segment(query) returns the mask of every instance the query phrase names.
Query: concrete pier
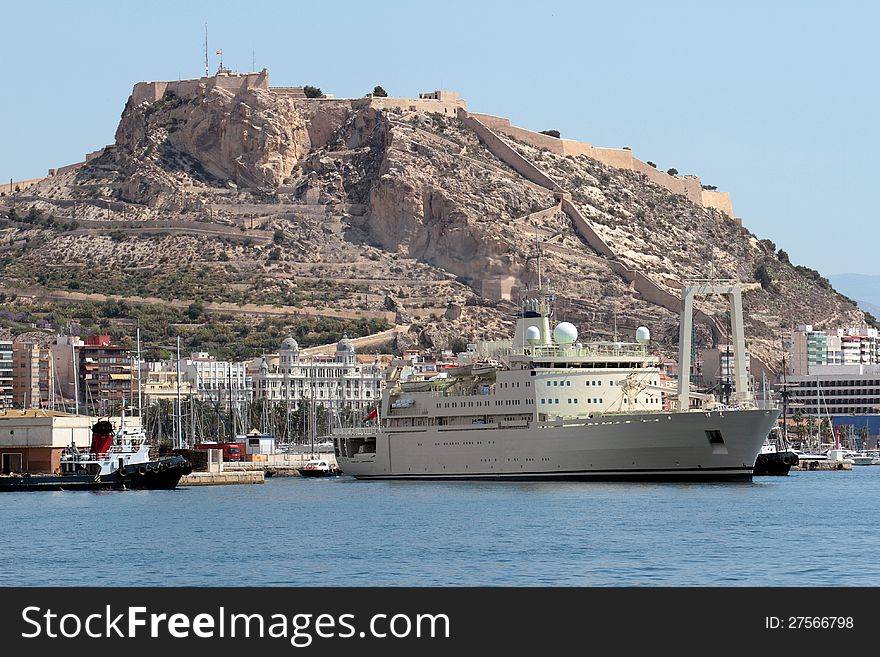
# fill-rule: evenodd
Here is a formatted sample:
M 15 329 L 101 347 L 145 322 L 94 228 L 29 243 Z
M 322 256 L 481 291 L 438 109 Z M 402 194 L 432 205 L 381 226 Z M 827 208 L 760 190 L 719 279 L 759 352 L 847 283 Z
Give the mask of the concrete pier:
M 824 460 L 807 460 L 800 461 L 798 465 L 791 468 L 791 471 L 837 471 L 852 470 L 853 464 L 848 461 Z
M 237 471 L 232 471 L 226 470 L 222 472 L 194 472 L 181 478 L 178 486 L 198 486 L 221 485 L 254 484 L 261 484 L 265 483 L 265 472 L 261 470 Z

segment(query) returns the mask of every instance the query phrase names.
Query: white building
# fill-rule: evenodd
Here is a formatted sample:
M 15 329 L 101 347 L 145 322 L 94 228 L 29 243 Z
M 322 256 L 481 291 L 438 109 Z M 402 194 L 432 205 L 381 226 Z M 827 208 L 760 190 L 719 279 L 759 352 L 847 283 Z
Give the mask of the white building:
M 250 400 L 253 384 L 247 369 L 247 363 L 242 362 L 219 361 L 205 352 L 194 352 L 188 358 L 180 360 L 181 381 L 187 380 L 199 399 L 219 402 L 224 406 L 228 406 L 228 400 L 241 401 Z
M 380 398 L 384 380 L 384 368 L 378 360 L 367 364 L 359 363 L 352 342 L 345 336 L 337 345 L 335 355 L 300 356 L 298 343 L 289 335 L 282 343 L 277 354 L 267 354 L 253 362 L 253 398 L 275 401 L 296 401 L 302 399 L 314 399 L 327 408 L 347 408 L 364 410 L 370 407 Z
M 871 414 L 880 412 L 880 365 L 872 364 L 858 364 L 854 365 L 831 365 L 811 366 L 809 375 L 788 376 L 788 383 L 796 384 L 791 390 L 790 403 L 804 415 Z
M 10 340 L 0 340 L 0 408 L 13 408 L 13 342 Z

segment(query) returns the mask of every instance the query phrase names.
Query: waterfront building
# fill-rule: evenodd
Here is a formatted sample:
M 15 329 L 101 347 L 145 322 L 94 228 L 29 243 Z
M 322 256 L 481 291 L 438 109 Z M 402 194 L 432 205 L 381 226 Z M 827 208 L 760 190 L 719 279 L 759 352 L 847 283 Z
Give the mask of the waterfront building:
M 181 380 L 179 390 L 177 383 L 177 372 L 173 363 L 151 362 L 145 362 L 141 367 L 141 381 L 143 402 L 146 407 L 163 400 L 176 401 L 179 392 L 181 399 L 188 399 L 193 395 L 194 389 L 189 380 L 181 373 Z
M 367 409 L 376 403 L 380 396 L 384 381 L 384 368 L 379 358 L 368 359 L 369 363 L 359 363 L 352 341 L 345 337 L 339 341 L 334 355 L 301 356 L 296 340 L 290 335 L 282 343 L 277 354 L 268 354 L 256 359 L 252 365 L 254 399 L 264 399 L 274 401 L 297 401 L 301 399 L 313 399 L 328 409 Z
M 0 340 L 0 408 L 12 408 L 14 404 L 13 393 L 13 342 L 10 340 Z
M 193 391 L 198 399 L 217 402 L 224 408 L 228 408 L 231 402 L 250 400 L 253 387 L 253 381 L 246 362 L 219 361 L 207 352 L 193 352 L 189 357 L 180 361 L 181 377 Z
M 792 375 L 787 378 L 788 383 L 792 384 L 790 402 L 793 408 L 803 414 L 817 416 L 865 414 L 872 414 L 880 411 L 880 364 L 864 364 L 844 365 L 818 365 L 810 368 L 810 373 L 806 375 Z
M 78 351 L 79 392 L 80 400 L 85 402 L 88 409 L 96 415 L 105 415 L 116 411 L 123 402 L 131 403 L 136 392 L 132 385 L 132 366 L 130 352 L 124 347 L 112 345 L 108 335 L 93 335 L 87 337 Z
M 13 403 L 16 408 L 36 408 L 48 406 L 53 396 L 54 379 L 52 357 L 49 348 L 38 345 L 31 342 L 22 342 L 18 341 L 13 343 Z

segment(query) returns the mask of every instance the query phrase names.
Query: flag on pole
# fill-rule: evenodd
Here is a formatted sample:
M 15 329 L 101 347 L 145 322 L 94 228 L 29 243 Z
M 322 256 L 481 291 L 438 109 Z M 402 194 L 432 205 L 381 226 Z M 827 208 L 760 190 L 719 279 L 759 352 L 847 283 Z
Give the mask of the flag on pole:
M 219 56 L 220 55 L 222 55 L 222 49 L 218 49 L 215 54 Z

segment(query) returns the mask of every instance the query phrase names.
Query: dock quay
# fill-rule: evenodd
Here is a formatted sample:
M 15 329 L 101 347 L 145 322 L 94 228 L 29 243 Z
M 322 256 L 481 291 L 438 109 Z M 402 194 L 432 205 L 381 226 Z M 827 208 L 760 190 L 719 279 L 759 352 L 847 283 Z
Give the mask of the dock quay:
M 824 460 L 821 459 L 817 460 L 808 460 L 800 461 L 798 465 L 791 467 L 791 471 L 847 471 L 852 470 L 853 466 L 852 462 L 848 461 Z
M 178 486 L 203 486 L 226 485 L 261 484 L 265 483 L 265 472 L 258 470 L 253 470 L 231 471 L 227 470 L 222 472 L 193 472 L 188 475 L 183 476 L 179 481 Z
M 239 462 L 223 462 L 223 472 L 259 472 L 264 473 L 265 477 L 300 477 L 299 469 L 312 458 L 326 461 L 331 465 L 336 465 L 336 460 L 333 452 L 319 452 L 312 455 L 308 453 L 280 453 L 268 455 L 251 455 L 251 458 L 262 457 L 254 460 Z

